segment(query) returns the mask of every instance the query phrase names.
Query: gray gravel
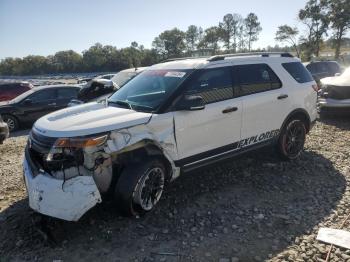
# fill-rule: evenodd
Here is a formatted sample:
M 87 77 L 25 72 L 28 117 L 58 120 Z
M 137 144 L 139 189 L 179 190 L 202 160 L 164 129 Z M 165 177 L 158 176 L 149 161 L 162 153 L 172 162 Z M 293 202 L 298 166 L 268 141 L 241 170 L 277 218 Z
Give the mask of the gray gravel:
M 24 184 L 22 180 L 21 163 L 26 137 L 20 136 L 8 139 L 0 148 L 0 261 L 51 261 L 55 260 L 70 261 L 91 261 L 95 260 L 116 261 L 211 261 L 227 262 L 248 261 L 323 261 L 330 246 L 314 240 L 319 228 L 323 226 L 338 228 L 350 210 L 350 121 L 348 117 L 333 119 L 324 119 L 316 125 L 308 137 L 305 151 L 299 160 L 281 163 L 271 149 L 266 149 L 181 177 L 169 187 L 156 211 L 141 218 L 129 219 L 120 217 L 114 209 L 112 203 L 106 202 L 92 209 L 76 224 L 53 219 L 43 220 L 28 208 Z M 350 261 L 350 251 L 336 248 L 332 252 L 331 261 Z M 350 221 L 345 225 L 345 229 L 350 230 Z

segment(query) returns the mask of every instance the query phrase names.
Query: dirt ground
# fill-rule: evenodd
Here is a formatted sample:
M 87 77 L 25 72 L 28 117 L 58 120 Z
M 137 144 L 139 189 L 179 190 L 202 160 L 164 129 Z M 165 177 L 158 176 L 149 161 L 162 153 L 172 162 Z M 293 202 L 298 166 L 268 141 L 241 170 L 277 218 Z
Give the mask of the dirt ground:
M 28 202 L 22 177 L 21 163 L 26 140 L 25 131 L 7 140 L 0 148 L 0 261 L 140 261 L 217 261 L 222 262 L 255 261 L 323 261 L 330 246 L 318 242 L 315 238 L 320 227 L 338 228 L 350 211 L 350 116 L 337 118 L 329 117 L 318 122 L 307 138 L 306 148 L 299 160 L 288 162 L 281 162 L 270 148 L 249 154 L 191 174 L 184 175 L 170 185 L 156 210 L 143 217 L 134 219 L 119 217 L 111 202 L 105 202 L 92 209 L 78 222 L 66 222 L 54 219 L 43 220 L 28 208 Z M 334 248 L 331 257 L 331 261 L 350 261 L 350 250 Z M 343 228 L 350 231 L 350 220 Z

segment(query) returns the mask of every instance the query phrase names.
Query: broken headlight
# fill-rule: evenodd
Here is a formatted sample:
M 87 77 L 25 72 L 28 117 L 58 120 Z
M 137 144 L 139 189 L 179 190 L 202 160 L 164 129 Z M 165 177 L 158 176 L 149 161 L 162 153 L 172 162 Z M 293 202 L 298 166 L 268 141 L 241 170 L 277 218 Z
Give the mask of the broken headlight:
M 54 171 L 75 166 L 79 166 L 83 165 L 84 161 L 84 150 L 92 150 L 105 144 L 106 140 L 107 142 L 108 135 L 101 135 L 103 136 L 85 137 L 65 138 L 61 138 L 57 139 L 46 158 L 46 162 L 49 169 Z

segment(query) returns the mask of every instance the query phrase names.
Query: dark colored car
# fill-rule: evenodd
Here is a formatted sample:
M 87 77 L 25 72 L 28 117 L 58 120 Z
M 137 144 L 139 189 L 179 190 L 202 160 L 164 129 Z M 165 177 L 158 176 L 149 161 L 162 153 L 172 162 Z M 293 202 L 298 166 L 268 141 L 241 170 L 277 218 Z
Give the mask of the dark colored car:
M 0 144 L 2 144 L 5 139 L 8 138 L 9 134 L 9 130 L 8 126 L 3 120 L 0 114 Z
M 337 74 L 341 73 L 341 68 L 339 64 L 335 61 L 313 61 L 305 64 L 306 67 L 312 75 L 316 82 L 319 83 L 320 79 L 327 77 L 335 76 Z
M 15 83 L 4 83 L 0 84 L 0 102 L 4 101 L 8 101 L 29 90 L 34 87 L 33 86 L 33 85 L 27 82 L 17 82 Z
M 51 85 L 47 86 L 35 87 L 10 101 L 1 103 L 0 106 L 0 113 L 3 119 L 7 124 L 10 130 L 13 131 L 19 128 L 23 124 L 33 123 L 42 116 L 54 111 L 67 107 L 68 104 L 71 100 L 76 98 L 79 91 L 80 87 L 76 86 L 60 85 Z

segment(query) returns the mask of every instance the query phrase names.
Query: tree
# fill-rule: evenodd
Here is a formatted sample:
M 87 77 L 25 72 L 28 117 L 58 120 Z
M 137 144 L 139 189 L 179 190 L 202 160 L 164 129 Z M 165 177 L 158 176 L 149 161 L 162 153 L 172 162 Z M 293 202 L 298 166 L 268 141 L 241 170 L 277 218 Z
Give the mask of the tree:
M 298 15 L 300 20 L 305 24 L 308 30 L 306 36 L 301 38 L 304 47 L 306 51 L 306 58 L 310 59 L 313 53 L 317 57 L 319 56 L 320 48 L 322 41 L 323 35 L 327 33 L 328 25 L 329 25 L 329 21 L 325 12 L 325 5 L 319 0 L 309 0 L 304 8 L 300 10 Z
M 200 28 L 194 25 L 190 25 L 187 30 L 185 34 L 186 44 L 188 52 L 192 53 L 195 49 L 196 50 L 199 40 L 200 32 Z
M 154 40 L 152 44 L 159 54 L 161 54 L 166 57 L 170 58 L 171 57 L 175 57 L 182 56 L 186 46 L 185 45 L 185 33 L 182 31 L 176 28 L 175 28 L 171 30 L 167 30 L 163 32 L 157 37 Z
M 275 40 L 281 42 L 286 42 L 293 46 L 295 51 L 296 51 L 298 57 L 300 57 L 300 54 L 296 38 L 299 32 L 297 28 L 295 27 L 293 28 L 287 25 L 281 25 L 283 26 L 279 26 L 277 31 L 276 34 Z
M 258 20 L 258 16 L 253 13 L 249 13 L 247 17 L 244 19 L 245 31 L 247 35 L 248 41 L 247 39 L 248 44 L 248 48 L 249 52 L 251 51 L 252 43 L 258 40 L 258 36 L 262 29 Z
M 242 22 L 242 17 L 238 14 L 228 14 L 223 17 L 223 21 L 219 23 L 219 27 L 221 31 L 222 37 L 222 39 L 227 50 L 229 50 L 232 48 L 234 52 L 236 52 L 237 46 L 237 42 L 239 31 L 239 27 Z M 233 41 L 233 45 L 231 47 L 231 40 Z
M 213 49 L 214 54 L 215 54 L 219 47 L 219 43 L 221 36 L 220 28 L 216 26 L 214 26 L 205 30 L 205 33 L 203 39 L 199 45 L 202 48 L 209 48 Z
M 328 9 L 326 14 L 331 24 L 331 27 L 333 31 L 333 37 L 335 41 L 335 58 L 338 59 L 340 54 L 340 49 L 342 41 L 347 32 L 350 28 L 350 0 L 325 0 L 323 3 L 326 8 Z

